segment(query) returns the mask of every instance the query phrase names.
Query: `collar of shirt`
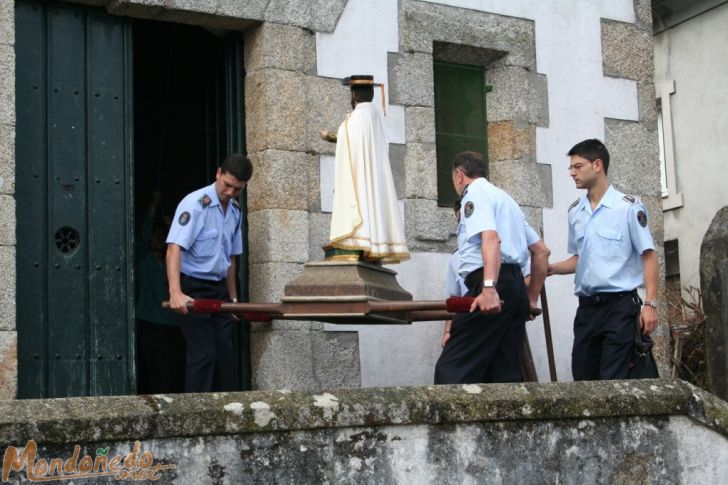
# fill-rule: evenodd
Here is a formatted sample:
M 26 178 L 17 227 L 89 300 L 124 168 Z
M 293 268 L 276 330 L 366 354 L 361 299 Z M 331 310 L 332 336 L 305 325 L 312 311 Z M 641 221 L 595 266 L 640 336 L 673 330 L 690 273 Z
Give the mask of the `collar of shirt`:
M 581 210 L 584 210 L 591 214 L 595 213 L 602 205 L 608 208 L 613 208 L 618 200 L 621 196 L 614 187 L 610 184 L 606 192 L 605 192 L 596 208 L 592 212 L 591 208 L 591 204 L 587 194 L 582 197 L 582 205 Z
M 204 190 L 205 194 L 209 197 L 211 201 L 208 207 L 221 206 L 220 202 L 215 186 L 215 182 L 214 182 Z
M 486 178 L 482 177 L 474 178 L 470 183 L 465 185 L 462 192 L 461 199 L 463 199 L 467 193 L 469 188 L 476 188 L 482 184 L 484 189 L 492 185 Z

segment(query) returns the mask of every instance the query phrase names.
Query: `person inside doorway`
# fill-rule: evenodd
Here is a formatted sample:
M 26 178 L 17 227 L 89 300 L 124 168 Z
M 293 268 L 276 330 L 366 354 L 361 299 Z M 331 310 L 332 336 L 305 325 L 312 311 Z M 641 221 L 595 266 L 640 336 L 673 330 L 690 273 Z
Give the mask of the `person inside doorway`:
M 166 254 L 165 238 L 171 224 L 171 217 L 163 213 L 160 204 L 163 195 L 156 189 L 151 196 L 149 205 L 143 213 L 137 240 L 136 263 L 137 298 L 135 307 L 138 324 L 138 349 L 139 357 L 138 390 L 139 394 L 180 393 L 184 391 L 185 345 L 177 318 L 171 311 L 161 308 L 160 302 L 165 299 L 168 292 L 167 286 L 165 258 Z

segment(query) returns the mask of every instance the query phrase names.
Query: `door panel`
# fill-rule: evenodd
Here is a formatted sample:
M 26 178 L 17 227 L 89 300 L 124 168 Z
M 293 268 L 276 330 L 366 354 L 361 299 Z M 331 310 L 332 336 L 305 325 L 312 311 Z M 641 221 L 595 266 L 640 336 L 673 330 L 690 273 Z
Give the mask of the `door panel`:
M 230 35 L 225 39 L 224 54 L 224 72 L 225 98 L 224 109 L 227 132 L 225 148 L 227 153 L 246 153 L 245 139 L 244 77 L 242 39 L 239 35 Z M 235 348 L 238 359 L 236 382 L 240 384 L 242 390 L 250 390 L 252 377 L 250 354 L 250 325 L 248 321 L 241 320 L 236 337 Z M 238 276 L 240 301 L 248 302 L 249 296 L 248 286 L 249 278 L 249 271 L 248 260 L 247 191 L 243 190 L 239 197 L 240 205 L 243 210 L 243 217 L 241 229 L 244 247 L 244 252 L 239 256 Z
M 129 293 L 132 278 L 130 261 L 131 233 L 130 157 L 131 152 L 130 119 L 126 106 L 130 98 L 129 69 L 130 28 L 128 19 L 106 15 L 103 11 L 80 6 L 27 1 L 16 2 L 17 188 L 19 397 L 48 397 L 123 394 L 134 390 L 132 317 Z

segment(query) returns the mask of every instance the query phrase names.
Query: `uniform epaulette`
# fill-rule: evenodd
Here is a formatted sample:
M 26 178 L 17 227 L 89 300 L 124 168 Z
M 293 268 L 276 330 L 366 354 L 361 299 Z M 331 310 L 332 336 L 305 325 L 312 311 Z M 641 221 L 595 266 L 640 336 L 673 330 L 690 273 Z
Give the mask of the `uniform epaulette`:
M 231 199 L 234 206 L 238 209 L 240 209 L 240 205 L 237 199 L 233 198 Z
M 571 210 L 577 206 L 580 200 L 580 197 L 579 199 L 575 200 L 569 207 L 567 212 L 571 211 Z
M 207 195 L 205 195 L 199 199 L 199 202 L 203 208 L 206 208 L 211 202 L 211 198 Z
M 624 200 L 633 205 L 634 204 L 638 201 L 638 198 L 634 197 L 636 196 L 628 195 L 624 195 L 623 198 Z

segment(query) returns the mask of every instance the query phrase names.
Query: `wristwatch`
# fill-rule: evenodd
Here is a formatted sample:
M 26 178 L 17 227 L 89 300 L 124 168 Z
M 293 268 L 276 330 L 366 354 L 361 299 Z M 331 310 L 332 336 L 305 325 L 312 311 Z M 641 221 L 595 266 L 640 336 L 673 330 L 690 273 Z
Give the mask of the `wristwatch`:
M 658 304 L 656 300 L 651 300 L 653 301 L 645 301 L 643 305 L 652 307 L 656 309 L 658 308 Z
M 493 288 L 497 285 L 496 284 L 495 280 L 489 279 L 485 279 L 483 282 L 483 287 L 486 288 Z

